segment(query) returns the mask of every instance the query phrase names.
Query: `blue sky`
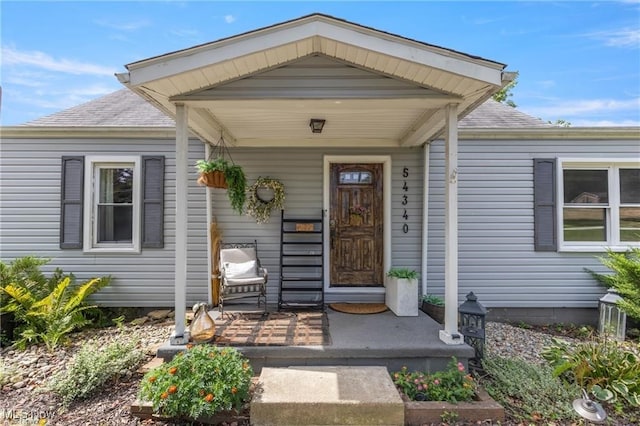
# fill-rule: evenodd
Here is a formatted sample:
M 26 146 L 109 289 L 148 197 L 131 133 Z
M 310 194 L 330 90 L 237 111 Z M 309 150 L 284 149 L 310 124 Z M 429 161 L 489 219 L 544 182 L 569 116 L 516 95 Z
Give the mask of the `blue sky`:
M 0 5 L 1 23 L 1 71 L 2 99 L 0 121 L 1 125 L 15 125 L 74 106 L 122 88 L 113 74 L 125 71 L 125 64 L 318 12 L 327 14 L 367 26 L 507 64 L 507 70 L 520 72 L 513 99 L 522 112 L 551 121 L 561 119 L 571 122 L 573 126 L 640 126 L 640 0 L 588 2 L 517 1 L 369 2 L 308 2 L 298 1 L 278 2 L 144 1 L 140 2 L 118 1 L 39 2 L 2 0 Z

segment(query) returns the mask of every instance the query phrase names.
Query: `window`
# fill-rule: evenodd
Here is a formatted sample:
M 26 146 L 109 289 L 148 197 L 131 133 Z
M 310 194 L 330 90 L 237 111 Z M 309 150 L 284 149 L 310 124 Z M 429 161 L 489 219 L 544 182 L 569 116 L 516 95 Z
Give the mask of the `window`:
M 621 162 L 567 161 L 560 161 L 558 197 L 561 203 L 559 210 L 559 241 L 561 250 L 600 250 L 606 247 L 614 249 L 625 249 L 630 246 L 640 246 L 640 163 Z
M 140 251 L 140 162 L 139 157 L 88 157 L 86 162 L 85 179 L 85 216 L 84 251 Z
M 164 156 L 152 155 L 150 156 L 102 157 L 66 156 L 61 157 L 61 166 L 60 249 L 83 249 L 88 252 L 138 252 L 141 248 L 164 248 Z

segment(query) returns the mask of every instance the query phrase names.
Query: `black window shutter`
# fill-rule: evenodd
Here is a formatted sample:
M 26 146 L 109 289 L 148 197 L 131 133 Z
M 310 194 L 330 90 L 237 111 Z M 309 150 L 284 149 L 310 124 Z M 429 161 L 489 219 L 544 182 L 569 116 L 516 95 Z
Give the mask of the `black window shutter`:
M 557 251 L 556 195 L 556 159 L 534 159 L 534 245 L 536 251 Z
M 62 156 L 61 184 L 61 201 L 60 224 L 60 249 L 81 249 L 83 245 L 83 206 L 84 184 L 84 156 Z
M 142 156 L 142 192 L 143 196 L 142 205 L 142 248 L 160 248 L 164 247 L 164 160 L 164 156 Z

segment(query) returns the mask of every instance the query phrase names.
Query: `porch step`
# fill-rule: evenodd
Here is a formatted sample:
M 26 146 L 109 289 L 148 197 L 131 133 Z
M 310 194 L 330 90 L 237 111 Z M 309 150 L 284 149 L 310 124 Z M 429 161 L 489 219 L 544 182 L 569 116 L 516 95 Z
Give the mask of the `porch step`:
M 369 366 L 362 367 L 328 366 L 318 367 L 263 368 L 257 386 L 257 391 L 251 403 L 250 416 L 252 424 L 258 426 L 319 425 L 404 425 L 404 404 L 390 377 L 386 368 Z

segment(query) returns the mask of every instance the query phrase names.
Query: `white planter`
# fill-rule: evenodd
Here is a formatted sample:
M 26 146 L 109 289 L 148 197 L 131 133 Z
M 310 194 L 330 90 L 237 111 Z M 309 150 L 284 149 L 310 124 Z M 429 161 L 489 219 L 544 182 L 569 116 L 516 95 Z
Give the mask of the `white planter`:
M 418 298 L 418 279 L 403 279 L 392 277 L 386 277 L 385 284 L 386 289 L 385 302 L 388 307 L 398 316 L 418 316 L 419 307 Z

